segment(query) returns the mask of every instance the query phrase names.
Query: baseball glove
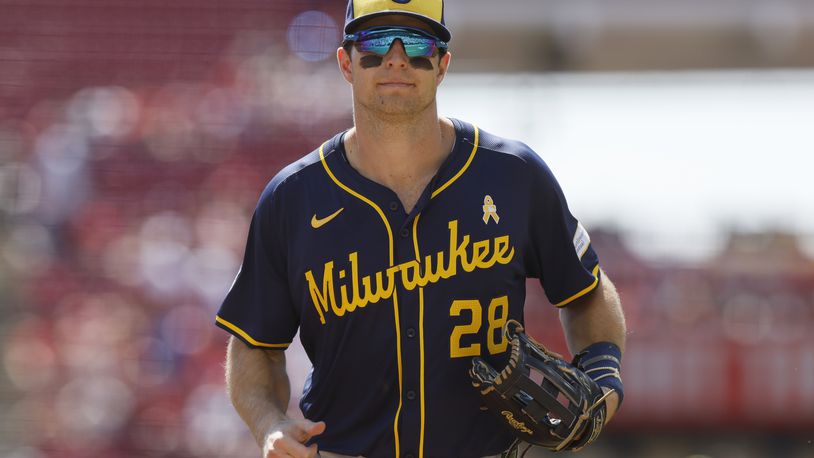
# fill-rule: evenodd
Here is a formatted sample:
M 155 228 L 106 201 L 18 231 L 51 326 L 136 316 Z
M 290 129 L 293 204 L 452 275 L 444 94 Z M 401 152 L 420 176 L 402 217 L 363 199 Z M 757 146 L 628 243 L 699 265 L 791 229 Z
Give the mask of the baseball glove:
M 605 398 L 613 391 L 605 393 L 589 376 L 525 334 L 521 324 L 511 319 L 504 328 L 504 334 L 511 344 L 511 353 L 508 365 L 499 372 L 483 360 L 475 356 L 470 373 L 474 387 L 479 390 L 488 409 L 499 417 L 517 436 L 518 440 L 554 451 L 567 450 L 578 450 L 596 439 L 606 420 Z

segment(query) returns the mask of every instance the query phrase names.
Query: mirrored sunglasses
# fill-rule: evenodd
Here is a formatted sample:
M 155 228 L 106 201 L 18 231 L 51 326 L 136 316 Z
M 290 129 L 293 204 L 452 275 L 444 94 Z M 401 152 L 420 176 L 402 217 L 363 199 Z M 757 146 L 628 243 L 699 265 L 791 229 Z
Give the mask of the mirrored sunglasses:
M 377 27 L 344 36 L 344 43 L 354 42 L 357 51 L 383 56 L 388 53 L 395 40 L 400 40 L 408 57 L 432 57 L 437 50 L 449 48 L 447 43 L 422 30 L 408 27 Z

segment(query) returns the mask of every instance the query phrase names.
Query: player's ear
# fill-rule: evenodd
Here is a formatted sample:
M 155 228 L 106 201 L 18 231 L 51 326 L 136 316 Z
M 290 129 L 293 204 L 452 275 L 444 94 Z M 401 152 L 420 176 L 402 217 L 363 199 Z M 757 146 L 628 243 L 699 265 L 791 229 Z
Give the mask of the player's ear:
M 347 82 L 352 84 L 353 80 L 352 65 L 350 52 L 348 52 L 344 47 L 339 47 L 337 50 L 337 60 L 339 68 L 344 77 Z
M 446 52 L 440 59 L 437 76 L 437 87 L 441 84 L 444 79 L 449 68 L 450 63 L 452 57 L 450 52 Z

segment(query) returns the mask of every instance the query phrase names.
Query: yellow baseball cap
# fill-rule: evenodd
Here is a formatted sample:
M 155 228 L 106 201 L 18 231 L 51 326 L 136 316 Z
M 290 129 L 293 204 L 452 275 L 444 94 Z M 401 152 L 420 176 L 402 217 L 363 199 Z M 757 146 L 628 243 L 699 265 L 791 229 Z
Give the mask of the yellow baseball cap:
M 353 33 L 356 26 L 363 21 L 374 17 L 394 14 L 410 16 L 422 20 L 434 30 L 438 38 L 447 43 L 451 38 L 451 32 L 445 27 L 444 14 L 444 0 L 349 0 L 346 15 L 345 34 Z

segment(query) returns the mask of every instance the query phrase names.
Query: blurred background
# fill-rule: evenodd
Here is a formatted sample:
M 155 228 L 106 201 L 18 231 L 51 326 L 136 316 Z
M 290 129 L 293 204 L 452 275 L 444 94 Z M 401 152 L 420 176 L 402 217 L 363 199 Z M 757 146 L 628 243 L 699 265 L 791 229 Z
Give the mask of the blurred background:
M 225 334 L 212 321 L 242 259 L 249 218 L 264 184 L 281 168 L 351 124 L 350 91 L 336 70 L 335 57 L 346 2 L 310 0 L 79 0 L 0 0 L 0 458 L 140 457 L 259 457 L 256 447 L 222 389 Z M 510 0 L 447 0 L 446 15 L 452 33 L 453 70 L 439 92 L 440 113 L 476 123 L 485 130 L 526 141 L 553 167 L 577 216 L 588 226 L 604 267 L 621 292 L 630 332 L 624 367 L 626 405 L 585 457 L 814 457 L 814 190 L 809 173 L 814 167 L 814 3 L 809 0 Z M 530 281 L 526 317 L 533 334 L 559 351 L 566 350 L 557 317 L 536 282 Z M 288 358 L 293 385 L 292 416 L 309 363 L 296 344 Z

